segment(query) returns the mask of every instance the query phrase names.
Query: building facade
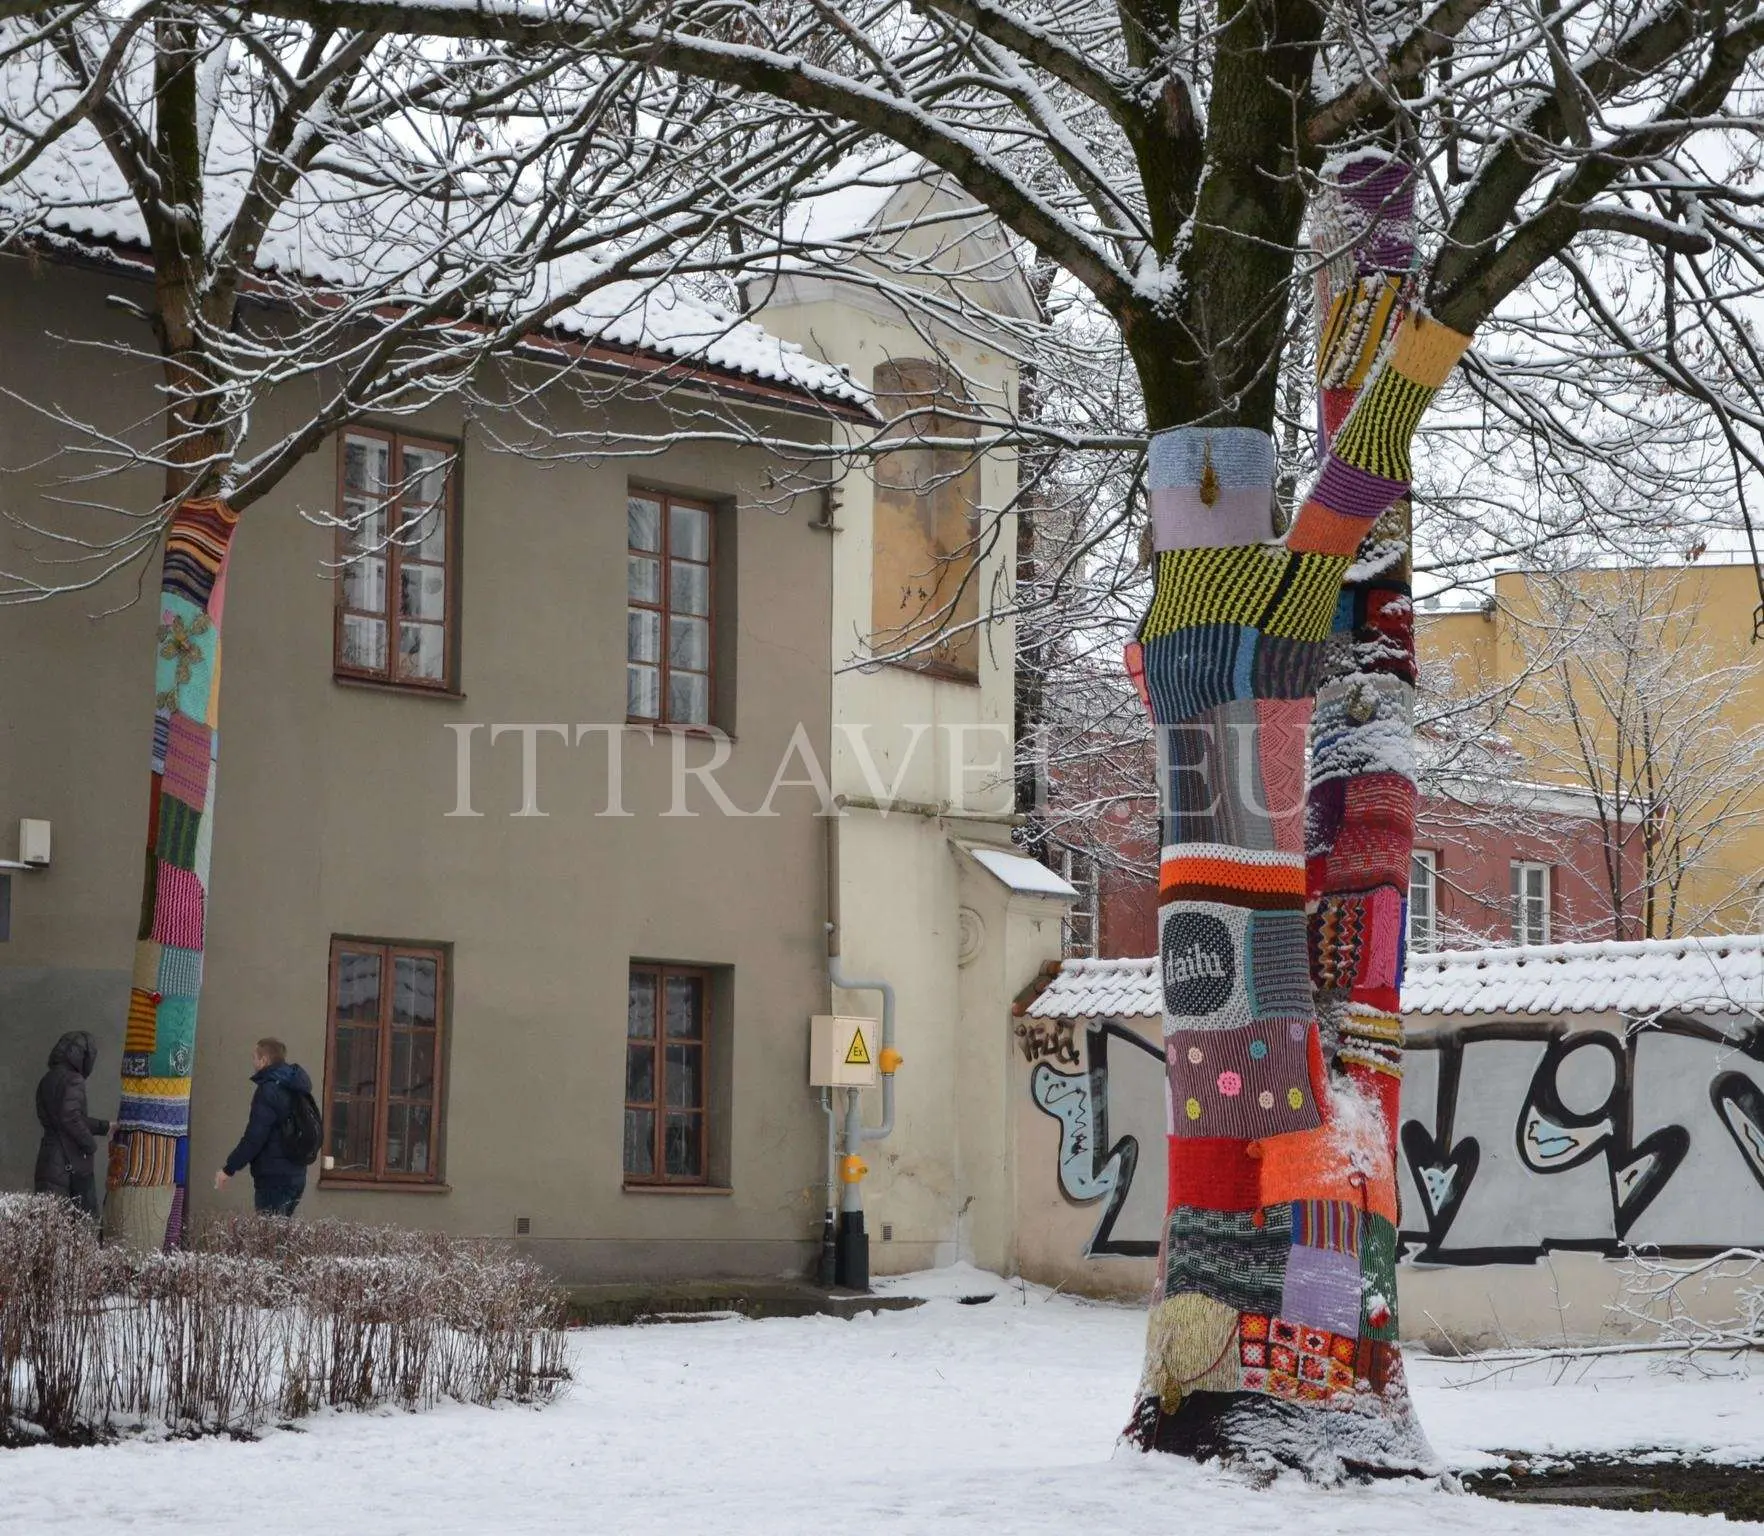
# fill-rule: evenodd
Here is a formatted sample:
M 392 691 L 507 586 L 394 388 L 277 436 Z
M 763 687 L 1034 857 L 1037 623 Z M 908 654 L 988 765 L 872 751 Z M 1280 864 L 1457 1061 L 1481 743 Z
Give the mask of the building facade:
M 192 1218 L 243 1207 L 249 1192 L 210 1184 L 244 1122 L 253 1041 L 276 1035 L 311 1072 L 327 1132 L 302 1213 L 512 1238 L 571 1280 L 798 1273 L 812 1266 L 831 1183 L 826 1113 L 807 1076 L 810 1016 L 877 1012 L 874 992 L 831 988 L 830 949 L 849 980 L 886 979 L 899 997 L 899 1113 L 891 1136 L 868 1149 L 870 1228 L 879 1271 L 966 1259 L 1005 1268 L 1013 1240 L 1009 1001 L 1058 946 L 1068 889 L 1012 853 L 1012 634 L 964 596 L 932 623 L 900 597 L 909 577 L 974 567 L 973 532 L 1008 507 L 1016 471 L 1006 456 L 979 456 L 957 476 L 926 473 L 920 450 L 840 459 L 896 401 L 938 392 L 925 370 L 950 363 L 1005 402 L 1015 379 L 1003 357 L 955 337 L 931 349 L 902 317 L 836 282 L 803 280 L 774 293 L 725 366 L 673 367 L 666 380 L 758 438 L 823 444 L 844 471 L 832 489 L 764 448 L 680 440 L 659 455 L 554 458 L 499 450 L 496 426 L 447 407 L 342 432 L 243 517 L 231 557 L 211 880 L 189 1148 Z M 138 915 L 157 619 L 128 574 L 6 614 L 0 814 L 50 823 L 52 861 L 13 877 L 10 934 L 0 946 L 0 1047 L 14 1104 L 0 1119 L 0 1185 L 26 1183 L 35 1142 L 28 1092 L 62 1029 L 89 1028 L 102 1044 L 92 1111 L 114 1108 Z M 0 327 L 24 376 L 108 409 L 117 433 L 154 410 L 152 377 L 120 376 L 96 343 L 125 336 L 105 298 L 129 273 L 13 263 L 0 289 Z M 0 406 L 0 453 L 11 467 L 4 569 L 43 570 L 63 445 L 48 413 Z M 633 387 L 595 418 L 555 420 L 556 429 L 654 440 L 669 433 L 668 402 Z M 122 506 L 152 507 L 160 488 L 147 473 L 105 487 Z M 989 592 L 1010 573 L 987 553 L 967 589 Z M 803 341 L 788 370 L 742 366 Z M 948 195 L 917 183 L 888 193 L 911 200 Z M 669 361 L 634 356 L 634 379 Z
M 655 457 L 550 463 L 502 452 L 455 409 L 341 433 L 244 515 L 232 556 L 207 940 L 189 1151 L 194 1218 L 239 1206 L 250 1193 L 210 1185 L 244 1123 L 252 1042 L 276 1035 L 311 1073 L 328 1128 L 305 1213 L 516 1237 L 567 1276 L 800 1270 L 818 1237 L 825 1177 L 824 1122 L 803 1078 L 807 1018 L 827 1009 L 822 803 L 812 789 L 771 787 L 795 740 L 824 760 L 830 748 L 831 567 L 828 542 L 802 507 L 778 517 L 760 450 L 684 442 Z M 53 825 L 50 866 L 13 877 L 10 937 L 0 949 L 0 1031 L 8 1090 L 0 1163 L 8 1186 L 29 1181 L 31 1087 L 60 1031 L 87 1028 L 102 1042 L 93 1113 L 114 1107 L 139 906 L 157 616 L 130 573 L 5 614 L 0 807 Z M 0 327 L 19 377 L 104 414 L 119 435 L 154 409 L 151 378 L 123 376 L 97 347 L 129 325 L 104 299 L 127 275 L 9 261 L 0 289 Z M 54 549 L 28 530 L 54 520 L 59 441 L 47 413 L 0 406 L 0 446 L 9 467 L 5 568 L 43 573 Z M 749 425 L 825 434 L 841 406 L 730 376 L 704 380 Z M 415 536 L 348 563 L 321 515 L 379 496 Z M 104 487 L 123 506 L 152 507 L 159 488 L 147 473 Z M 655 427 L 640 397 L 622 406 L 631 432 Z
M 843 814 L 829 822 L 831 905 L 845 975 L 889 981 L 896 991 L 901 1053 L 895 1134 L 865 1153 L 871 1266 L 882 1274 L 965 1260 L 1002 1271 L 1011 1263 L 1014 1214 L 1010 1010 L 1014 995 L 1059 948 L 1070 887 L 1009 854 L 1016 824 L 1013 724 L 1015 629 L 1009 615 L 1017 469 L 1011 454 L 905 447 L 845 476 L 832 511 L 832 788 Z M 888 168 L 802 210 L 817 240 L 854 248 L 849 271 L 786 272 L 753 294 L 767 327 L 871 387 L 885 419 L 916 411 L 914 435 L 948 438 L 973 432 L 965 417 L 1006 414 L 1015 406 L 1016 368 L 1003 344 L 988 344 L 986 315 L 1030 316 L 1033 303 L 1004 242 L 947 183 L 910 165 Z M 888 290 L 956 286 L 975 309 L 970 324 L 928 327 Z M 875 1014 L 875 994 L 839 991 L 837 1012 Z

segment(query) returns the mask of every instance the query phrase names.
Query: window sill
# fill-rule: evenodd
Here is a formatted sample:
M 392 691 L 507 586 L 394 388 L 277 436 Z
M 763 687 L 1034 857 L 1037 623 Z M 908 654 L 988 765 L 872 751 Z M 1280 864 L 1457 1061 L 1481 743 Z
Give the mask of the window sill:
M 976 688 L 980 687 L 980 678 L 977 670 L 959 667 L 948 663 L 912 658 L 903 658 L 883 662 L 884 665 L 915 673 L 937 681 L 943 681 Z
M 639 1195 L 696 1196 L 723 1197 L 731 1196 L 733 1191 L 731 1186 L 626 1182 L 622 1186 L 623 1193 Z
M 451 1193 L 451 1186 L 445 1183 L 387 1180 L 356 1179 L 320 1176 L 317 1187 L 322 1191 L 359 1192 L 396 1192 L 431 1195 Z
M 337 686 L 411 697 L 426 697 L 457 701 L 465 700 L 466 696 L 462 690 L 418 684 L 400 683 L 380 679 L 333 672 L 332 680 Z
M 647 731 L 655 734 L 691 737 L 714 741 L 725 741 L 734 745 L 739 739 L 733 734 L 715 726 L 695 725 L 655 721 L 627 719 L 626 729 L 636 731 Z

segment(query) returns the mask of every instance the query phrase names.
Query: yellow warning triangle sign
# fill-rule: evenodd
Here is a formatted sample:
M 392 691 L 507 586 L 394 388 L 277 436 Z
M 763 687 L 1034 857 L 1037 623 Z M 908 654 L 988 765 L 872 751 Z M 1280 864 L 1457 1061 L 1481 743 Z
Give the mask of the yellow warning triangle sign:
M 844 1064 L 848 1066 L 868 1066 L 872 1063 L 861 1027 L 855 1031 L 851 1044 L 844 1058 Z

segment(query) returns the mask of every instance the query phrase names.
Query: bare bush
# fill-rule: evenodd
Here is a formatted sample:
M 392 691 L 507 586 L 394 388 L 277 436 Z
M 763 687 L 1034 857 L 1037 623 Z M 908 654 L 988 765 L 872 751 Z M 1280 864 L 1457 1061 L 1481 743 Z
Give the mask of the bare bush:
M 175 1434 L 251 1434 L 266 1423 L 294 1419 L 324 1408 L 425 1407 L 445 1398 L 474 1403 L 551 1401 L 565 1381 L 562 1295 L 544 1272 L 494 1244 L 334 1222 L 295 1223 L 259 1217 L 212 1224 L 191 1251 L 146 1253 L 99 1245 L 92 1225 L 67 1203 L 49 1197 L 0 1196 L 0 1443 L 85 1443 L 129 1429 L 162 1428 Z

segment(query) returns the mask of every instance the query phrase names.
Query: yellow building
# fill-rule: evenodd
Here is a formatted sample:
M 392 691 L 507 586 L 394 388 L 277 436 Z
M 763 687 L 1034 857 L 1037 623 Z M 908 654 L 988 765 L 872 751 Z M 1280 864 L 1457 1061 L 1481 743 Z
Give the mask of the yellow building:
M 1624 878 L 1635 903 L 1636 937 L 1665 937 L 1697 931 L 1756 931 L 1764 898 L 1764 646 L 1752 640 L 1760 586 L 1750 562 L 1700 562 L 1511 572 L 1498 575 L 1480 605 L 1420 602 L 1416 625 L 1426 752 L 1489 784 L 1496 799 L 1516 785 L 1571 791 L 1635 866 Z

